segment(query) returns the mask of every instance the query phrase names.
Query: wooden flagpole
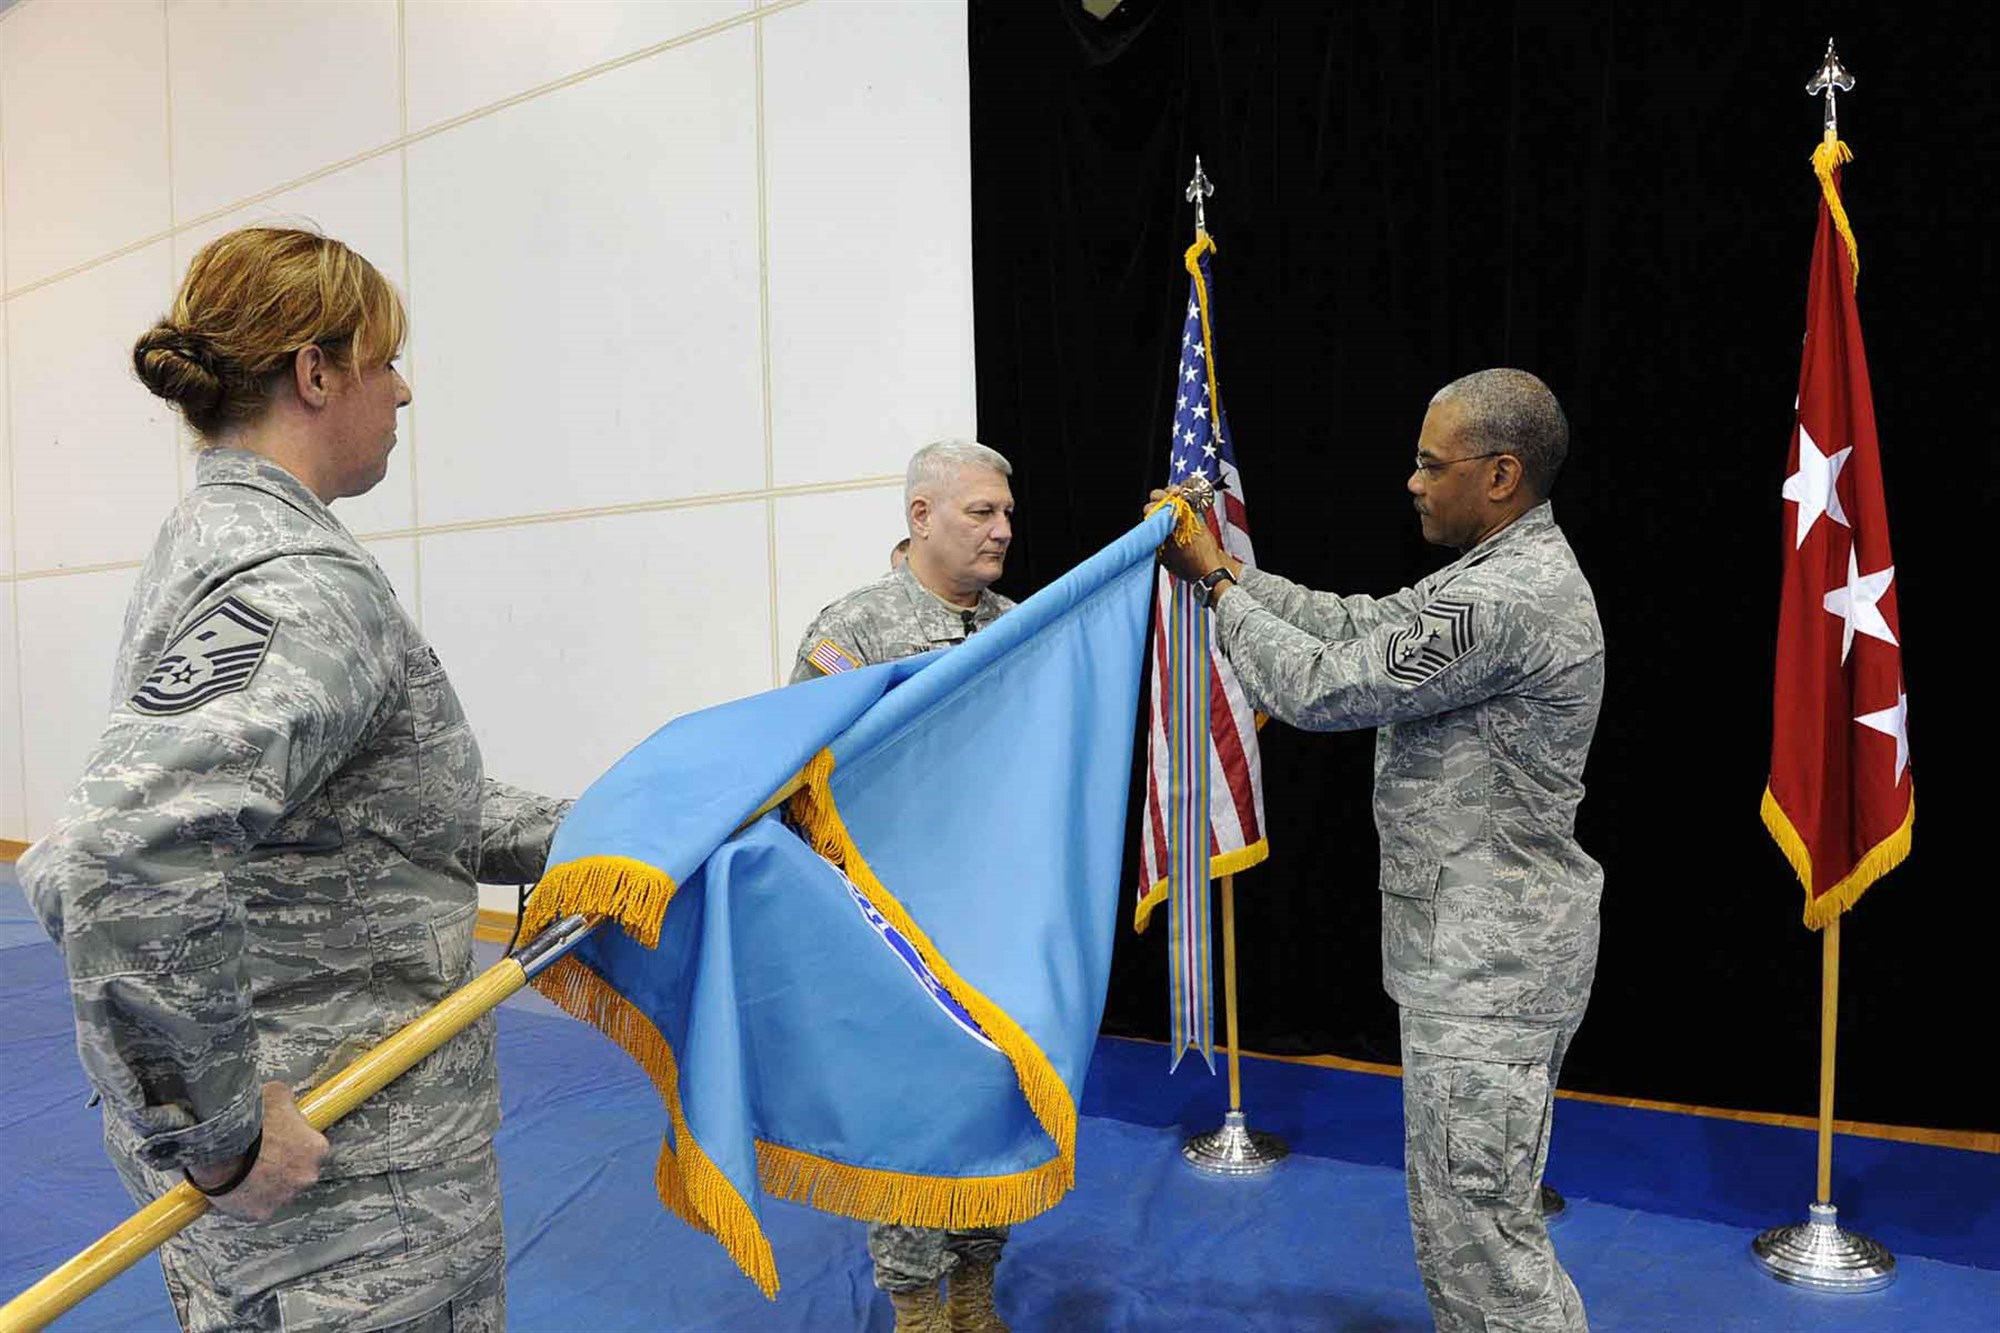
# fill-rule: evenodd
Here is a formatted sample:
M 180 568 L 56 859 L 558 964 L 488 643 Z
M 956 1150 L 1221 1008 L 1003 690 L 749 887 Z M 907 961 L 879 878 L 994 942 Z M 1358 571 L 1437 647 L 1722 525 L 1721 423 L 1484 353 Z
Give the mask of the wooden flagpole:
M 314 1128 L 323 1131 L 522 987 L 530 974 L 519 955 L 502 960 L 299 1099 L 299 1111 Z M 0 1308 L 0 1333 L 34 1333 L 78 1303 L 210 1210 L 210 1200 L 184 1181 Z M 569 928 L 558 954 L 587 934 L 586 917 L 562 921 L 538 938 L 537 944 Z
M 299 1099 L 300 1114 L 316 1129 L 323 1131 L 514 993 L 590 934 L 604 918 L 593 915 L 573 915 L 553 922 L 517 953 L 503 959 Z M 209 1211 L 209 1200 L 190 1184 L 182 1182 L 0 1308 L 0 1333 L 35 1333 Z M 735 828 L 738 833 L 800 789 L 805 781 L 803 768 Z
M 1221 878 L 1226 1026 L 1230 1111 L 1240 1111 L 1242 1107 L 1241 1094 L 1237 993 L 1236 942 L 1233 881 L 1233 873 Z
M 1822 1205 L 1831 1204 L 1831 1169 L 1839 975 L 1840 917 L 1836 916 L 1823 929 L 1823 961 L 1820 1080 L 1816 1201 Z

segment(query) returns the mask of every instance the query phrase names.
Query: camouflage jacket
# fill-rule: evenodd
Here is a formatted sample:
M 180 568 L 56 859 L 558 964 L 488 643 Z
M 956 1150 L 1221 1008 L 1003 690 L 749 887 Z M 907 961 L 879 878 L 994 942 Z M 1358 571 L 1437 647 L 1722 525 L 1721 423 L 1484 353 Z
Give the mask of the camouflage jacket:
M 906 564 L 823 608 L 801 638 L 790 679 L 793 683 L 857 666 L 896 660 L 963 641 L 969 634 L 991 623 L 1015 603 L 989 589 L 981 590 L 976 607 L 962 610 L 948 606 L 925 588 Z
M 428 1008 L 471 975 L 478 881 L 534 879 L 566 805 L 484 779 L 479 751 L 445 671 L 372 559 L 306 486 L 274 464 L 242 451 L 211 451 L 200 457 L 198 483 L 165 523 L 129 604 L 109 719 L 55 828 L 22 858 L 19 877 L 44 927 L 65 952 L 84 1068 L 104 1101 L 110 1148 L 160 1171 L 220 1160 L 246 1150 L 261 1125 L 260 1082 L 277 1078 L 301 1090 Z M 499 1118 L 490 1015 L 332 1127 L 323 1179 L 410 1168 L 472 1151 L 490 1139 Z
M 1413 587 L 1382 599 L 1315 593 L 1255 569 L 1217 603 L 1218 636 L 1247 693 L 1263 710 L 1306 730 L 1378 728 L 1373 809 L 1381 846 L 1384 982 L 1389 995 L 1407 1009 L 1475 1016 L 1538 1017 L 1582 1012 L 1597 961 L 1602 870 L 1573 836 L 1585 762 L 1605 688 L 1603 638 L 1592 592 L 1545 503 Z

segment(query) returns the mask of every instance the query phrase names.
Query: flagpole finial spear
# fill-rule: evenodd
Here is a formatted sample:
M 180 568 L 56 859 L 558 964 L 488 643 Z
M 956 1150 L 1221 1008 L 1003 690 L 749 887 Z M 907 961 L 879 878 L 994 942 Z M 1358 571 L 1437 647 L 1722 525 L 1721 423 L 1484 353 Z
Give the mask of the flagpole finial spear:
M 1849 92 L 1855 85 L 1854 77 L 1840 63 L 1835 51 L 1834 41 L 1830 38 L 1821 66 L 1805 87 L 1809 96 L 1824 93 L 1825 101 L 1824 125 L 1826 140 L 1831 141 L 1837 138 L 1837 119 L 1836 92 Z
M 1204 204 L 1205 198 L 1213 195 L 1214 187 L 1203 172 L 1199 155 L 1196 155 L 1194 174 L 1185 190 L 1184 197 L 1193 203 L 1195 208 L 1195 220 L 1197 232 L 1205 232 L 1205 215 Z

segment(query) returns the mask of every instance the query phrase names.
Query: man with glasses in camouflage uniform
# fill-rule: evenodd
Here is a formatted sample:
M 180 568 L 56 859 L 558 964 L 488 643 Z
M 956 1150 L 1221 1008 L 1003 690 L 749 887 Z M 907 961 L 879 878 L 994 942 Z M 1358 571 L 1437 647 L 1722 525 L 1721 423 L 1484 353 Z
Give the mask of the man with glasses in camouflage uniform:
M 1558 1071 L 1587 1003 L 1597 961 L 1602 870 L 1573 837 L 1583 773 L 1604 690 L 1603 636 L 1592 594 L 1546 498 L 1567 452 L 1568 426 L 1554 395 L 1532 374 L 1496 368 L 1460 378 L 1433 397 L 1408 485 L 1426 540 L 1460 550 L 1460 558 L 1408 589 L 1384 598 L 1314 592 L 1230 558 L 1209 539 L 1162 548 L 1169 569 L 1203 588 L 1216 612 L 1217 637 L 1251 699 L 1264 711 L 1309 731 L 1378 728 L 1374 807 L 1381 842 L 1384 986 L 1400 1008 L 1410 1217 L 1418 1264 L 1441 1333 L 1579 1333 L 1587 1327 L 1581 1299 L 1550 1245 L 1539 1199 Z

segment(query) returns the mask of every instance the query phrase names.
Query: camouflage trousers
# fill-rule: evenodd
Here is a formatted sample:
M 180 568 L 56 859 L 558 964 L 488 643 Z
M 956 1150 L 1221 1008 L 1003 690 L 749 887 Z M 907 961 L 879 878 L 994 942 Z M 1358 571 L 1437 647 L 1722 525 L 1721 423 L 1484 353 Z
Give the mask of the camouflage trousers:
M 1401 1013 L 1406 1159 L 1410 1218 L 1418 1265 L 1438 1333 L 1586 1333 L 1582 1299 L 1557 1258 L 1540 1211 L 1539 1192 L 1546 1161 L 1557 1073 L 1582 1014 L 1551 1022 L 1452 1017 L 1405 1010 Z
M 997 1264 L 1009 1234 L 1008 1226 L 945 1230 L 874 1222 L 868 1227 L 867 1246 L 873 1263 L 876 1287 L 889 1293 L 918 1290 L 935 1285 L 960 1263 Z
M 170 1297 L 185 1333 L 505 1333 L 505 1254 L 497 1166 L 490 1145 L 458 1159 L 410 1170 L 321 1181 L 262 1226 L 211 1212 L 161 1248 L 160 1259 Z M 174 1182 L 141 1167 L 143 1175 L 167 1186 Z M 131 1189 L 134 1174 L 119 1163 Z

